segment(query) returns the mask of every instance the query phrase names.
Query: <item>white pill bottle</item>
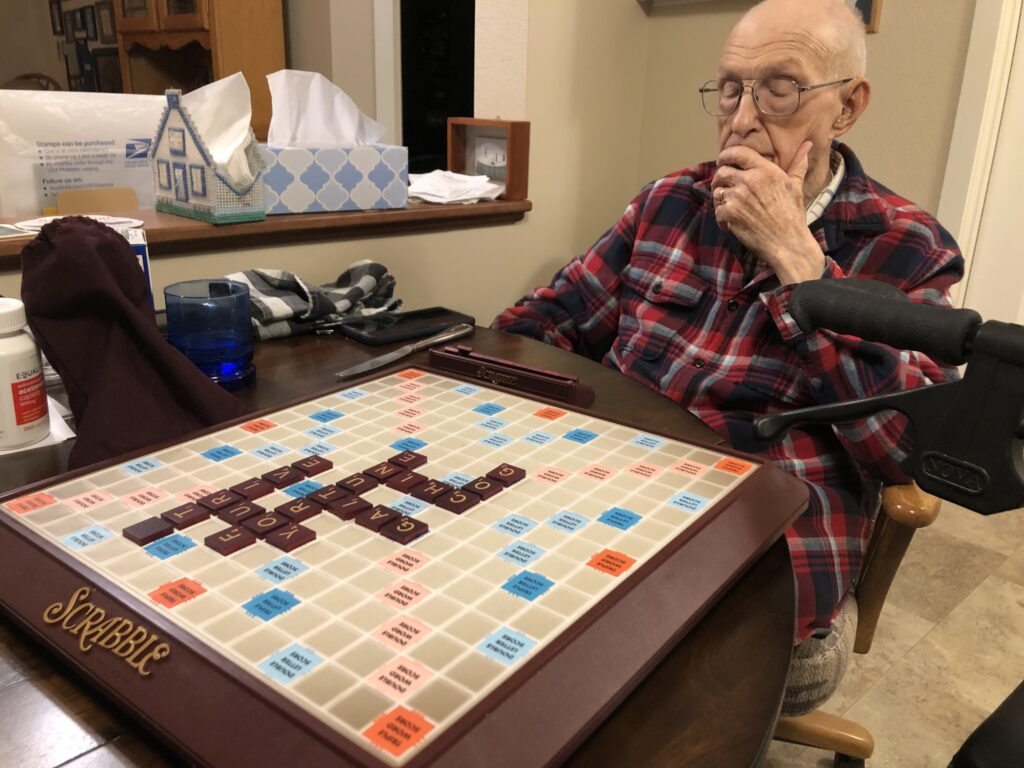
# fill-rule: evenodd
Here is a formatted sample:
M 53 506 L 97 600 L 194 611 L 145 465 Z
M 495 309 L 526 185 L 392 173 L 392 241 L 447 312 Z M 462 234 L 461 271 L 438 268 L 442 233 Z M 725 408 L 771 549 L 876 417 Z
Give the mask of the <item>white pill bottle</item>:
M 39 441 L 50 433 L 46 391 L 40 353 L 34 341 L 25 329 L 26 317 L 23 303 L 16 299 L 0 298 L 0 450 L 17 448 Z

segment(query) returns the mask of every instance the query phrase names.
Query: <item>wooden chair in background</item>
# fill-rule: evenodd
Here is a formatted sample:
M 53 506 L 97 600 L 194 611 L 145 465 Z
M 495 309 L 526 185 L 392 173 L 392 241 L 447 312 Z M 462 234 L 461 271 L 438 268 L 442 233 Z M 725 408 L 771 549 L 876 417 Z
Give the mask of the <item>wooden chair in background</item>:
M 853 651 L 857 653 L 866 653 L 870 650 L 882 607 L 899 566 L 916 530 L 933 523 L 939 513 L 940 500 L 924 492 L 914 484 L 884 487 L 881 508 L 868 546 L 860 579 L 855 590 L 858 610 L 858 619 Z M 836 752 L 834 766 L 863 766 L 866 759 L 873 753 L 874 741 L 867 729 L 856 723 L 819 710 L 793 717 L 780 717 L 775 730 L 774 739 L 828 750 Z

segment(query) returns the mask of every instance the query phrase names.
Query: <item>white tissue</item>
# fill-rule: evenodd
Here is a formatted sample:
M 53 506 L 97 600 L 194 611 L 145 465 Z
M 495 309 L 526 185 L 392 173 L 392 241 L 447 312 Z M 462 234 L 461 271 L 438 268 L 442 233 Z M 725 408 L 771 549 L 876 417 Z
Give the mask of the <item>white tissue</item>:
M 435 170 L 425 174 L 409 174 L 410 183 L 409 195 L 434 203 L 473 203 L 479 200 L 493 200 L 503 193 L 505 188 L 504 184 L 491 182 L 486 175 L 472 176 L 440 170 Z
M 292 70 L 281 70 L 267 76 L 272 102 L 272 114 L 268 132 L 268 145 L 279 147 L 319 148 L 379 142 L 387 129 L 361 112 L 355 102 L 343 91 L 320 73 Z
M 245 155 L 249 142 L 254 140 L 251 131 L 251 110 L 250 91 L 243 75 L 239 72 L 206 85 L 183 95 L 181 100 L 197 129 L 220 172 L 237 189 L 249 189 L 254 178 Z

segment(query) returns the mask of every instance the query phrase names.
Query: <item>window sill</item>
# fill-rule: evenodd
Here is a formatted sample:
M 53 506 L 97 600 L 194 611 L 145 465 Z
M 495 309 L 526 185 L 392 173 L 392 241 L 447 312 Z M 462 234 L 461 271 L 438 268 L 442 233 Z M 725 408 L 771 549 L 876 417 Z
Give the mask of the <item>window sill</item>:
M 151 258 L 199 252 L 235 249 L 273 244 L 298 243 L 376 236 L 392 236 L 461 228 L 507 224 L 521 221 L 533 205 L 530 200 L 504 201 L 499 200 L 466 205 L 441 206 L 411 200 L 408 208 L 400 209 L 268 216 L 264 221 L 218 226 L 149 209 L 123 213 L 143 220 Z M 0 271 L 20 271 L 20 252 L 34 235 L 28 234 L 24 237 L 0 239 Z M 0 222 L 14 222 L 28 217 L 17 217 L 13 219 L 0 219 Z

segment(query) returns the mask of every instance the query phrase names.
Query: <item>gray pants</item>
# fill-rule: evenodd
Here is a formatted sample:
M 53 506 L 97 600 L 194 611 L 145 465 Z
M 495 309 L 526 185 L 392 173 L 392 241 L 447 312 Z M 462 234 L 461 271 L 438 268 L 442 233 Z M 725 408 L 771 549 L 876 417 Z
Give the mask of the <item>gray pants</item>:
M 843 605 L 833 621 L 831 633 L 822 638 L 809 638 L 800 643 L 794 650 L 788 675 L 782 708 L 782 715 L 793 716 L 804 714 L 817 708 L 832 695 L 843 678 L 855 639 L 857 619 L 857 607 L 855 598 L 851 593 L 844 601 Z

